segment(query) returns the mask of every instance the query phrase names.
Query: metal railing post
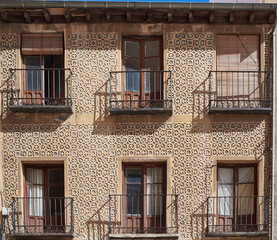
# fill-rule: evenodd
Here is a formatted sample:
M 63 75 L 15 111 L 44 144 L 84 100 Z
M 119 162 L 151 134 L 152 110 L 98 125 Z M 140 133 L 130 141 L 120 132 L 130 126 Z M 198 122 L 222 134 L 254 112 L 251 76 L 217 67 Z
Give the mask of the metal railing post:
M 73 82 L 72 77 L 72 73 L 70 69 L 69 68 L 70 80 L 70 85 L 69 83 L 70 91 L 69 89 L 70 93 L 70 98 L 69 102 L 72 107 L 73 95 L 73 91 L 72 87 L 73 89 L 72 84 L 73 86 L 72 80 Z
M 13 229 L 13 233 L 14 235 L 16 231 L 15 220 L 15 213 L 16 215 L 15 210 L 15 202 L 16 200 L 13 196 L 12 198 L 12 202 L 13 200 L 12 207 L 13 211 L 12 209 L 12 215 Z
M 209 76 L 209 101 L 208 105 L 209 111 L 211 108 L 211 93 L 212 89 L 211 84 L 211 77 L 212 73 L 210 71 Z
M 207 224 L 206 232 L 208 235 L 209 231 L 209 196 L 207 199 L 207 220 L 206 224 Z
M 74 231 L 74 202 L 73 198 L 69 198 L 68 200 L 70 200 L 71 204 L 71 232 L 73 235 Z
M 9 98 L 10 105 L 13 105 L 13 82 L 16 82 L 16 72 L 14 72 L 14 74 L 12 69 L 10 69 L 11 73 L 10 78 L 10 100 Z M 13 74 L 14 76 L 14 81 L 13 78 Z
M 177 194 L 176 196 L 176 218 L 177 230 L 177 234 L 179 231 L 179 227 L 178 220 L 179 214 L 178 216 L 179 208 L 178 199 L 179 201 L 178 196 Z
M 109 195 L 109 233 L 111 233 L 111 195 Z

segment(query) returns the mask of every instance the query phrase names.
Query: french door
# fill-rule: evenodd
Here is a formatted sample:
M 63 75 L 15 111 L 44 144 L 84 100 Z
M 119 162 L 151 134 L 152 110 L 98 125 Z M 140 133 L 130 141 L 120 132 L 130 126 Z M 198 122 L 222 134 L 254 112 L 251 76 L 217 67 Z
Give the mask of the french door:
M 26 70 L 23 73 L 23 96 L 25 104 L 49 104 L 53 105 L 57 104 L 61 104 L 65 95 L 65 86 L 64 79 L 65 79 L 63 67 L 63 55 L 43 55 L 39 56 L 24 56 L 24 66 Z
M 151 106 L 151 102 L 159 100 L 162 100 L 163 96 L 163 76 L 161 72 L 159 72 L 162 68 L 162 43 L 161 38 L 123 38 L 123 47 L 124 51 L 123 58 L 123 66 L 125 73 L 123 84 L 124 92 L 123 96 L 123 100 L 125 100 L 125 104 L 134 104 L 135 107 L 144 107 Z M 129 105 L 126 107 L 130 107 Z
M 257 172 L 256 165 L 236 165 L 232 166 L 224 165 L 220 165 L 218 168 L 218 173 L 217 206 L 217 216 L 218 214 L 217 224 L 220 229 L 218 230 L 225 232 L 238 232 L 253 231 L 257 226 L 257 219 L 256 215 L 257 211 L 257 182 L 256 184 Z
M 165 181 L 166 171 L 165 164 L 160 164 L 155 163 L 151 164 L 139 164 L 135 165 L 129 164 L 124 164 L 123 197 L 123 206 L 127 206 L 123 210 L 123 216 L 124 214 L 123 223 L 124 226 L 123 231 L 126 233 L 156 233 L 165 231 L 166 223 L 166 208 L 165 210 L 166 202 L 166 186 Z
M 36 167 L 28 166 L 25 171 L 25 188 L 24 213 L 24 222 L 26 226 L 28 232 L 38 233 L 45 232 L 63 232 L 64 230 L 65 219 L 64 214 L 64 188 L 63 171 L 63 167 L 48 167 L 40 168 Z

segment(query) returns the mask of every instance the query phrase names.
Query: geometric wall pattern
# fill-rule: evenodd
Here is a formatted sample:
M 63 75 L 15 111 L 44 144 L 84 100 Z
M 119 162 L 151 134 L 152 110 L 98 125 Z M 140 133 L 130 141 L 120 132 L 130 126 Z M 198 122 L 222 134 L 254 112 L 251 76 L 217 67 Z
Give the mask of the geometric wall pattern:
M 91 124 L 68 124 L 64 123 L 60 125 L 51 124 L 6 124 L 2 126 L 3 136 L 3 154 L 4 200 L 6 205 L 11 205 L 11 197 L 18 195 L 18 157 L 68 157 L 68 182 L 69 196 L 74 198 L 75 231 L 78 236 L 87 237 L 88 233 L 87 222 L 90 218 L 108 199 L 109 193 L 116 193 L 119 184 L 117 175 L 118 161 L 118 156 L 170 156 L 172 160 L 171 184 L 173 193 L 179 194 L 179 216 L 180 232 L 187 238 L 200 236 L 193 233 L 191 222 L 191 216 L 211 193 L 213 156 L 265 156 L 265 182 L 269 183 L 270 171 L 270 161 L 268 149 L 270 136 L 270 125 L 266 120 L 246 122 L 238 120 L 234 122 L 216 122 L 212 123 L 197 121 L 191 123 L 173 122 L 162 122 Z M 107 96 L 105 91 L 110 72 L 118 68 L 117 52 L 119 41 L 118 33 L 79 33 L 68 35 L 66 40 L 68 52 L 67 57 L 69 66 L 73 73 L 73 95 L 74 113 L 91 114 L 96 113 L 99 117 L 105 110 L 102 105 L 106 102 Z M 213 43 L 214 35 L 210 33 L 168 33 L 166 37 L 168 70 L 172 71 L 174 82 L 174 114 L 205 114 L 199 106 L 206 103 L 204 97 L 199 99 L 196 107 L 193 100 L 195 91 L 201 86 L 205 88 L 205 81 L 213 65 Z M 102 220 L 108 221 L 108 209 L 106 204 L 101 211 Z M 269 194 L 270 189 L 266 183 L 265 194 Z M 9 57 L 15 62 L 15 52 Z M 16 39 L 14 34 L 11 39 Z
M 117 33 L 81 33 L 77 34 L 69 34 L 67 39 L 68 57 L 68 65 L 73 74 L 73 94 L 75 110 L 76 113 L 87 114 L 92 114 L 94 113 L 98 115 L 104 111 L 102 103 L 109 97 L 109 93 L 106 87 L 109 86 L 109 71 L 116 71 L 117 61 L 118 35 Z
M 3 125 L 4 138 L 3 142 L 4 160 L 4 178 L 6 204 L 11 204 L 11 197 L 17 195 L 17 160 L 18 156 L 27 157 L 56 157 L 68 157 L 69 164 L 68 168 L 69 196 L 74 197 L 75 217 L 75 231 L 80 235 L 86 235 L 87 230 L 86 222 L 93 213 L 97 211 L 108 198 L 108 194 L 116 192 L 118 182 L 117 171 L 117 156 L 169 156 L 173 157 L 172 180 L 172 185 L 176 190 L 179 195 L 179 215 L 180 231 L 189 237 L 191 230 L 191 215 L 194 209 L 200 205 L 211 192 L 211 156 L 260 155 L 266 148 L 265 141 L 270 132 L 269 126 L 265 122 L 253 123 L 235 122 L 237 123 L 226 123 L 200 124 L 196 127 L 190 123 L 157 123 L 129 124 L 90 125 L 86 124 L 74 125 L 62 125 L 58 127 L 54 125 Z M 108 217 L 106 208 L 102 215 Z M 265 176 L 269 176 L 270 172 L 266 169 Z
M 194 102 L 194 95 L 196 90 L 203 84 L 208 84 L 208 78 L 209 72 L 213 67 L 213 33 L 167 33 L 167 60 L 168 70 L 172 71 L 172 74 L 174 86 L 174 114 L 191 114 L 196 110 L 195 107 L 202 106 L 204 102 Z

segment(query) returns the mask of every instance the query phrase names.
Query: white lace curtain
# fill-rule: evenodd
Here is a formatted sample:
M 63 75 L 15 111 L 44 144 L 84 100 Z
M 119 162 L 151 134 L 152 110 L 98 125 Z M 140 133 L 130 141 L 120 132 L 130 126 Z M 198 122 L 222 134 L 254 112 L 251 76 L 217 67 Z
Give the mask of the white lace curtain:
M 235 205 L 237 210 L 237 215 L 245 215 L 250 214 L 254 212 L 254 167 L 248 168 L 238 168 L 238 187 L 237 198 L 232 198 L 235 196 L 234 189 L 234 168 L 218 168 L 218 180 L 220 184 L 218 186 L 218 214 L 221 215 L 229 215 L 229 216 L 233 215 Z
M 28 169 L 28 196 L 29 198 L 28 203 L 29 215 L 32 216 L 43 216 L 43 199 L 44 193 L 43 189 L 44 179 L 44 174 L 43 170 L 39 169 Z

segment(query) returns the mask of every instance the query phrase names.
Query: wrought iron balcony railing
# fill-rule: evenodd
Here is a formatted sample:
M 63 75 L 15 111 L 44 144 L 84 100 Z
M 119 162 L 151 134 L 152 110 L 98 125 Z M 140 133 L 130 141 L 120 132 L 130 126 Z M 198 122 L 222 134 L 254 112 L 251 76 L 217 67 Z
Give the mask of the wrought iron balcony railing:
M 73 211 L 73 198 L 58 197 L 60 198 L 40 197 L 18 197 L 13 199 L 12 211 L 13 231 L 13 235 L 23 235 L 34 234 L 38 235 L 42 234 L 47 235 L 56 234 L 64 236 L 67 235 L 73 235 L 74 231 L 73 218 L 74 220 Z
M 28 69 L 10 69 L 10 80 L 9 87 L 10 91 L 9 96 L 9 108 L 15 112 L 63 112 L 72 112 L 72 75 L 70 69 L 58 68 L 50 68 L 40 69 L 30 68 Z
M 173 82 L 170 71 L 117 71 L 115 72 L 110 72 L 110 112 L 112 115 L 127 114 L 172 114 L 173 86 Z
M 118 194 L 118 195 L 109 195 L 109 230 L 111 234 L 123 234 L 127 233 L 132 234 L 138 234 L 153 233 L 158 234 L 169 233 L 173 234 L 178 232 L 178 195 L 170 194 L 138 194 L 130 195 Z
M 243 235 L 268 234 L 269 202 L 269 198 L 265 196 L 251 196 L 229 197 L 208 197 L 206 204 L 207 212 L 206 231 L 207 235 L 211 236 L 220 235 Z
M 233 112 L 237 111 L 241 112 L 246 111 L 255 111 L 259 112 L 264 111 L 271 111 L 271 90 L 272 76 L 271 72 L 263 71 L 211 71 L 209 75 L 209 112 Z

